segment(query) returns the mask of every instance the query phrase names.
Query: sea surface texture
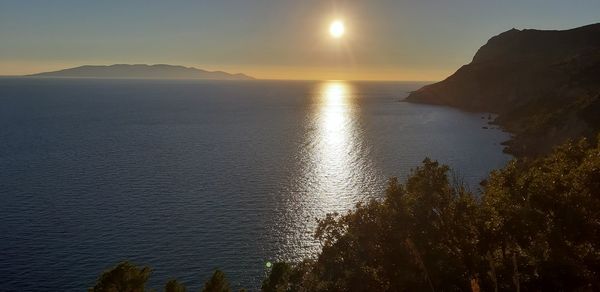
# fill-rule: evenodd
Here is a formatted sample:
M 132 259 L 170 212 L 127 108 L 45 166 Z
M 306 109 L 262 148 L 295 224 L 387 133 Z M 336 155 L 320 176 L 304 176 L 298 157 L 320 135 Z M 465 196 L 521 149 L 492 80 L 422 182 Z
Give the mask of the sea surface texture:
M 331 212 L 346 212 L 358 202 L 382 197 L 388 177 L 397 176 L 402 180 L 427 156 L 454 167 L 456 176 L 476 191 L 490 170 L 503 166 L 510 157 L 502 153 L 501 142 L 509 138 L 508 134 L 487 125 L 489 115 L 463 112 L 456 109 L 399 102 L 410 91 L 418 89 L 425 83 L 381 82 L 201 81 L 1 78 L 0 83 L 0 291 L 83 291 L 92 286 L 101 272 L 123 260 L 154 268 L 149 287 L 161 290 L 168 278 L 178 278 L 194 290 L 199 289 L 215 268 L 223 269 L 235 288 L 257 289 L 265 273 L 267 261 L 295 261 L 316 255 L 320 247 L 312 236 L 317 219 Z

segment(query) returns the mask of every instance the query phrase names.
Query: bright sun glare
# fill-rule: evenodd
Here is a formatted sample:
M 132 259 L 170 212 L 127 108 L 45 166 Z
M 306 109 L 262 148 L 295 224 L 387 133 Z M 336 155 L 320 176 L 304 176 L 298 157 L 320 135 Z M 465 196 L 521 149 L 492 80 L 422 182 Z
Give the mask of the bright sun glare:
M 335 38 L 339 38 L 343 36 L 345 32 L 345 28 L 344 23 L 340 20 L 335 20 L 330 24 L 329 31 L 331 36 Z

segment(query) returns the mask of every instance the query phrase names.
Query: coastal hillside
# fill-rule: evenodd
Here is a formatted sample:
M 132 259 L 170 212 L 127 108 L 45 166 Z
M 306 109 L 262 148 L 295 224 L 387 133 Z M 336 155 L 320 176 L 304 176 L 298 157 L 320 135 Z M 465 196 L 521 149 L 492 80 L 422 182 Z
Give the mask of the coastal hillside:
M 522 30 L 512 29 L 492 38 L 478 50 L 471 63 L 463 66 L 451 76 L 440 82 L 426 86 L 412 93 L 407 97 L 406 101 L 453 106 L 472 111 L 480 111 L 498 113 L 499 117 L 494 121 L 515 135 L 513 139 L 507 142 L 507 152 L 520 156 L 535 156 L 546 153 L 554 146 L 570 138 L 595 135 L 600 127 L 600 23 L 563 31 L 549 31 L 528 29 Z
M 42 77 L 61 77 L 84 78 L 137 78 L 160 79 L 202 79 L 225 80 L 246 80 L 255 79 L 242 73 L 234 74 L 221 71 L 208 71 L 190 67 L 161 64 L 154 65 L 138 64 L 116 64 L 107 66 L 101 65 L 88 65 L 56 71 L 33 74 L 27 76 Z

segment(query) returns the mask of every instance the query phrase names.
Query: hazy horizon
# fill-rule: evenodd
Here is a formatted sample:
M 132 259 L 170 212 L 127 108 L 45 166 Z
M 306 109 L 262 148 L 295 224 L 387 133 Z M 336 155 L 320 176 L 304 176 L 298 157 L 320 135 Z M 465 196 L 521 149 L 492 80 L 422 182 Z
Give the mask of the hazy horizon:
M 587 0 L 570 3 L 559 1 L 505 1 L 501 2 L 461 0 L 450 3 L 422 3 L 391 1 L 365 2 L 351 1 L 320 1 L 314 0 L 298 2 L 268 1 L 235 1 L 224 3 L 200 1 L 173 4 L 158 1 L 130 2 L 105 1 L 93 3 L 61 0 L 50 2 L 3 1 L 0 5 L 0 35 L 4 42 L 0 50 L 0 75 L 23 75 L 88 65 L 137 64 L 170 64 L 215 71 L 246 74 L 261 79 L 308 80 L 392 80 L 415 81 L 443 79 L 471 60 L 475 51 L 491 37 L 512 28 L 523 29 L 529 28 L 558 30 L 574 28 L 599 21 L 600 2 Z M 338 19 L 345 23 L 346 33 L 342 38 L 331 38 L 327 30 L 329 23 Z
M 243 72 L 227 71 L 216 69 L 212 70 L 179 64 L 128 64 L 83 64 L 65 68 L 59 68 L 55 70 L 34 72 L 24 74 L 2 75 L 0 73 L 0 78 L 3 77 L 7 78 L 14 77 L 43 78 L 52 78 L 99 79 L 149 79 L 182 80 L 205 80 L 228 81 L 343 81 L 366 82 L 405 82 L 428 83 L 437 82 L 441 80 L 410 80 L 388 79 L 325 79 L 277 78 L 256 78 L 253 76 Z M 50 73 L 62 71 L 68 69 L 73 69 L 88 66 L 104 66 L 108 67 L 115 65 L 143 65 L 147 66 L 164 65 L 197 69 L 210 73 L 217 72 L 222 72 L 232 74 L 232 75 L 239 74 L 247 75 L 250 79 L 229 80 L 225 79 L 208 79 L 186 78 L 165 78 L 143 77 L 93 77 L 83 76 L 79 77 L 75 76 L 51 76 L 37 75 L 44 73 Z

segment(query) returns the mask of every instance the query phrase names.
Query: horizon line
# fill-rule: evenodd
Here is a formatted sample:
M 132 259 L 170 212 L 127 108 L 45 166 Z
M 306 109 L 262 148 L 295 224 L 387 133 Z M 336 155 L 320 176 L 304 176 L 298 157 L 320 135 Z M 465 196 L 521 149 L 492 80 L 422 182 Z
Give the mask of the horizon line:
M 442 80 L 412 80 L 390 79 L 307 79 L 285 78 L 259 78 L 253 77 L 253 79 L 212 79 L 208 78 L 204 79 L 198 78 L 150 78 L 128 77 L 83 77 L 61 76 L 32 76 L 38 73 L 31 73 L 33 74 L 15 75 L 0 75 L 0 78 L 18 78 L 41 79 L 90 79 L 123 80 L 178 80 L 201 81 L 239 81 L 243 82 L 262 81 L 303 81 L 336 82 L 334 81 L 343 82 L 433 82 L 438 82 Z
M 77 64 L 56 64 L 52 66 L 40 68 L 24 68 L 19 69 L 13 68 L 12 72 L 1 72 L 0 77 L 22 77 L 39 74 L 50 73 L 83 67 L 113 67 L 118 65 L 141 66 L 154 67 L 162 65 L 204 71 L 211 73 L 226 73 L 232 75 L 244 75 L 254 79 L 267 80 L 287 80 L 310 81 L 340 80 L 353 81 L 378 81 L 423 82 L 437 82 L 443 80 L 449 76 L 455 70 L 448 70 L 448 72 L 436 72 L 433 74 L 422 74 L 422 71 L 415 74 L 397 73 L 389 72 L 390 68 L 379 70 L 371 70 L 371 72 L 366 74 L 357 74 L 346 72 L 339 73 L 346 76 L 336 76 L 335 72 L 325 72 L 320 68 L 315 68 L 314 77 L 311 71 L 304 68 L 299 68 L 296 70 L 288 68 L 285 72 L 256 72 L 252 70 L 246 70 L 229 66 L 202 65 L 196 64 L 191 65 L 179 63 L 173 64 L 166 62 L 151 63 L 137 62 L 128 63 L 126 62 L 117 62 L 113 63 L 103 62 L 94 62 L 90 63 L 82 62 Z M 162 78 L 130 78 L 133 79 L 196 79 L 194 78 Z M 433 76 L 423 76 L 425 75 L 435 75 Z M 97 78 L 106 78 L 100 76 Z

